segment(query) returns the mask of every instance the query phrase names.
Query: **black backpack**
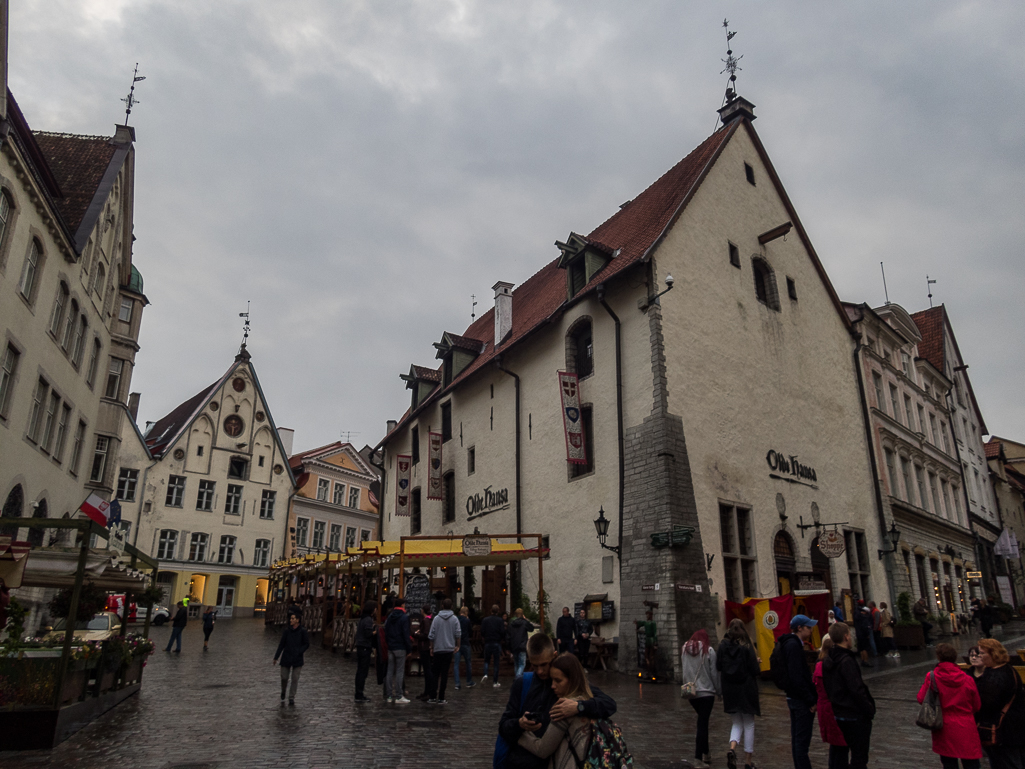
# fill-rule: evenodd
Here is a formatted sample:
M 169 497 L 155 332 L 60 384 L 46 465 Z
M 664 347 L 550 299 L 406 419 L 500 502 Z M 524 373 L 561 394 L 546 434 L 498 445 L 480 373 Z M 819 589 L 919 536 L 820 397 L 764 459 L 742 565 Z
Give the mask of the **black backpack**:
M 770 656 L 770 673 L 773 680 L 777 687 L 782 690 L 789 689 L 790 683 L 789 670 L 783 647 L 789 635 L 783 635 L 776 643 Z

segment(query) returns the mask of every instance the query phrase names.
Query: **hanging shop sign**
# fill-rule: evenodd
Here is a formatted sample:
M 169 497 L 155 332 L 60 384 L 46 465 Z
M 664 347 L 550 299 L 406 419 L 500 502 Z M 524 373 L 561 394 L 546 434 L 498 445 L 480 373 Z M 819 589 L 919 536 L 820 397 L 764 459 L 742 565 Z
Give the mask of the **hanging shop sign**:
M 846 547 L 843 535 L 839 530 L 836 529 L 824 530 L 819 536 L 818 541 L 818 547 L 822 554 L 830 558 L 837 558 L 844 554 Z
M 411 456 L 407 455 L 398 455 L 396 460 L 397 466 L 396 500 L 395 513 L 398 516 L 409 516 L 410 512 L 409 498 L 410 487 Z
M 797 455 L 787 455 L 770 449 L 766 455 L 766 461 L 771 471 L 770 477 L 807 485 L 817 484 L 817 475 L 815 469 L 799 462 Z
M 429 432 L 429 470 L 428 499 L 435 500 L 440 500 L 443 498 L 442 489 L 442 451 L 443 437 L 441 433 Z
M 965 573 L 967 579 L 982 579 L 982 571 L 969 571 Z
M 492 545 L 490 537 L 486 535 L 469 535 L 462 538 L 462 551 L 464 556 L 471 557 L 482 557 L 489 556 L 492 551 Z
M 572 464 L 587 464 L 584 429 L 580 405 L 578 376 L 574 373 L 560 371 L 558 374 L 567 453 L 567 461 Z
M 483 516 L 509 507 L 509 493 L 507 488 L 494 491 L 490 485 L 481 492 L 470 496 L 466 499 L 466 508 L 468 520 Z

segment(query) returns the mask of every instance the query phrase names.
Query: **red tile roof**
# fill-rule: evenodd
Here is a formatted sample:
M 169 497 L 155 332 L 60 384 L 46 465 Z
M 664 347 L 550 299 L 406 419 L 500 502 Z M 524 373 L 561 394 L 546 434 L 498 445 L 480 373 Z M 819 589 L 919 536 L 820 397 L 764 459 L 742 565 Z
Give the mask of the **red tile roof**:
M 939 371 L 945 373 L 944 363 L 945 359 L 943 337 L 944 313 L 943 305 L 910 315 L 917 326 L 922 337 L 922 341 L 918 345 L 919 355 L 931 364 Z
M 294 454 L 289 457 L 289 462 L 294 471 L 302 466 L 302 459 L 341 448 L 344 444 L 339 441 L 322 446 Z
M 64 194 L 55 201 L 61 215 L 72 232 L 76 232 L 108 168 L 116 150 L 109 137 L 87 136 L 35 131 L 33 135 Z
M 986 459 L 999 458 L 1001 450 L 1001 442 L 992 438 L 990 441 L 984 444 L 985 453 Z
M 413 364 L 411 367 L 413 377 L 426 381 L 439 382 L 441 381 L 441 373 L 440 369 L 433 369 Z
M 196 412 L 208 398 L 211 393 L 224 379 L 214 383 L 178 406 L 155 423 L 147 433 L 146 444 L 154 457 L 161 457 L 180 432 L 192 419 Z

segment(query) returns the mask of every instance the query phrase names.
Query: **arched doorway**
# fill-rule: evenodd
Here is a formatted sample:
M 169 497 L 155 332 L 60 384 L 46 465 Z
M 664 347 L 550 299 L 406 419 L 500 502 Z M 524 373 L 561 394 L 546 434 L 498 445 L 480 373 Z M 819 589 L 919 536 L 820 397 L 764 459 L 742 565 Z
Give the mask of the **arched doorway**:
M 778 595 L 782 596 L 793 592 L 796 587 L 796 562 L 792 540 L 785 532 L 779 531 L 774 540 L 773 550 L 777 577 Z
M 820 581 L 824 583 L 831 597 L 834 596 L 832 588 L 830 560 L 827 556 L 823 554 L 819 548 L 819 538 L 816 536 L 811 545 L 811 563 L 815 581 Z
M 17 518 L 21 518 L 23 514 L 24 496 L 22 487 L 19 483 L 10 491 L 0 514 L 0 518 L 4 519 Z M 18 530 L 18 526 L 0 525 L 0 535 L 16 537 Z
M 43 547 L 46 530 L 37 528 L 32 528 L 28 530 L 27 541 L 34 547 Z M 37 503 L 32 518 L 48 518 L 48 506 L 47 502 L 44 498 Z

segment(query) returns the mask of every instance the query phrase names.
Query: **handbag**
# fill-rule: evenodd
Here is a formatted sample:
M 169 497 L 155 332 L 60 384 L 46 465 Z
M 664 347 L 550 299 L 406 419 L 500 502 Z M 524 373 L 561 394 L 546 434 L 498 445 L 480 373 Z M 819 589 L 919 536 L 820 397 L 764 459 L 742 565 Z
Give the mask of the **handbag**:
M 681 687 L 681 697 L 687 699 L 694 699 L 697 695 L 696 682 L 685 682 Z
M 983 725 L 979 723 L 978 728 L 981 743 L 983 747 L 988 747 L 997 745 L 997 734 L 1008 711 L 1017 698 L 1021 687 L 1021 680 L 1015 672 L 1015 683 L 1016 681 L 1015 693 L 1001 711 L 1000 718 L 996 724 Z
M 930 686 L 922 703 L 915 724 L 920 727 L 934 731 L 943 730 L 943 716 L 938 687 L 934 672 L 930 672 Z

